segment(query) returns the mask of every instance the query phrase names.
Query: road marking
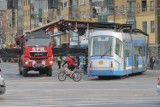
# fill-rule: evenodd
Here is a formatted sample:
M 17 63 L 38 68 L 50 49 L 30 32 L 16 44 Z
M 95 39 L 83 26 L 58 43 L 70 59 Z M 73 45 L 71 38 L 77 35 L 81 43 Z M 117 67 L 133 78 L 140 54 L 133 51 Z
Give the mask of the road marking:
M 17 62 L 16 64 L 12 63 L 1 63 L 1 65 L 8 65 L 17 66 Z

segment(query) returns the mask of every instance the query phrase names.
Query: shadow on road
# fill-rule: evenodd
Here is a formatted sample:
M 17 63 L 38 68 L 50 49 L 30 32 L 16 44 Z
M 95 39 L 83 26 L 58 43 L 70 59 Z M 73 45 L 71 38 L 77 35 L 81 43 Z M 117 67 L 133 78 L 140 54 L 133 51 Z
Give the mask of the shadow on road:
M 124 76 L 107 76 L 93 77 L 92 79 L 92 76 L 89 80 L 95 81 L 98 80 L 119 80 L 128 78 L 136 76 L 140 76 L 144 74 L 143 72 L 139 72 L 141 73 L 136 73 Z

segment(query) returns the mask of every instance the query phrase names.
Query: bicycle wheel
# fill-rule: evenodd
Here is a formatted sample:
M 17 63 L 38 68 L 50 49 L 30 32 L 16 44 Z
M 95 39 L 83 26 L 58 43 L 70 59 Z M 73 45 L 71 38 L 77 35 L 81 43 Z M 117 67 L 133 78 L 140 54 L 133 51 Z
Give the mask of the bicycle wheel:
M 61 71 L 60 73 L 59 71 L 58 78 L 60 81 L 64 81 L 65 80 L 67 76 L 65 72 L 63 71 Z
M 72 74 L 72 78 L 75 82 L 79 82 L 80 81 L 82 77 L 81 73 L 77 72 L 75 72 Z

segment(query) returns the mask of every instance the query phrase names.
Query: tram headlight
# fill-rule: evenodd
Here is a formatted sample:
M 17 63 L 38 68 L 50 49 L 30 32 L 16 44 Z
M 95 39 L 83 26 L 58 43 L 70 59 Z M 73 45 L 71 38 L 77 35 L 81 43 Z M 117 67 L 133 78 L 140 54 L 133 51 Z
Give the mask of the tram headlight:
M 92 63 L 94 62 L 90 61 L 89 63 L 89 67 L 92 68 Z
M 111 67 L 113 67 L 113 61 L 110 62 Z

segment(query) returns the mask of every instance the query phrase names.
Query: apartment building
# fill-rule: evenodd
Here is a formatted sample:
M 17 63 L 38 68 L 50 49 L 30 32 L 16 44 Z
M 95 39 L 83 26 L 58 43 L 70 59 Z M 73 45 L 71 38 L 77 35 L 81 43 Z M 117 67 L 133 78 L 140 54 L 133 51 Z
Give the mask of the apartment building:
M 43 25 L 47 23 L 48 23 L 48 1 L 46 0 L 22 0 L 21 4 L 22 8 L 22 24 L 23 22 L 22 27 L 22 29 L 25 31 L 32 29 L 36 27 L 42 26 Z
M 136 11 L 136 16 L 137 26 L 138 28 L 143 30 L 145 32 L 149 34 L 149 40 L 150 44 L 154 44 L 158 43 L 156 42 L 155 27 L 155 20 L 156 22 L 155 17 L 156 17 L 155 8 L 155 4 L 154 0 L 137 0 L 136 2 L 137 6 Z
M 155 37 L 156 39 L 155 30 L 155 15 L 156 17 L 155 10 L 155 4 L 154 0 L 114 0 L 114 6 L 115 12 L 114 10 L 114 15 L 110 16 L 108 16 L 108 20 L 112 22 L 120 23 L 124 23 L 133 24 L 133 28 L 137 28 L 142 30 L 150 35 L 150 44 L 156 44 Z
M 89 0 L 78 0 L 78 7 L 77 8 L 78 12 L 77 13 L 79 17 L 78 18 L 78 19 L 83 20 L 90 21 L 92 17 L 91 14 L 92 16 L 91 12 L 92 14 L 91 6 L 91 2 L 90 4 Z
M 0 3 L 0 27 L 1 25 L 0 30 L 0 42 L 3 46 L 4 44 L 7 45 L 10 43 L 14 43 L 14 37 L 16 36 L 17 30 L 17 3 L 14 2 L 17 0 L 1 0 Z
M 0 45 L 2 44 L 5 44 L 6 36 L 5 35 L 6 35 L 6 31 L 8 30 L 6 28 L 5 22 L 8 22 L 8 21 L 6 21 L 5 17 L 6 17 L 5 14 L 6 14 L 6 11 L 5 10 L 0 10 Z M 2 47 L 0 46 L 0 47 Z
M 60 0 L 60 12 L 59 16 L 56 17 L 58 17 L 62 16 L 65 19 L 75 20 L 92 21 L 98 21 L 98 14 L 95 12 L 99 10 L 96 10 L 96 7 L 100 7 L 102 6 L 97 3 L 101 2 L 102 5 L 104 3 L 102 2 L 98 0 L 93 0 L 93 3 L 92 0 Z M 79 37 L 79 35 L 73 32 L 68 32 L 70 33 L 65 36 L 62 35 L 60 39 L 62 45 L 62 47 L 64 43 L 66 46 L 73 45 L 79 45 L 80 42 L 83 37 Z M 102 11 L 99 11 L 99 13 L 102 13 Z M 106 16 L 105 21 L 107 18 Z M 103 1 L 105 0 L 101 0 Z
M 30 22 L 30 1 L 28 0 L 23 0 L 21 6 L 22 4 L 22 14 L 23 12 L 22 22 L 23 30 L 27 30 L 31 29 Z

